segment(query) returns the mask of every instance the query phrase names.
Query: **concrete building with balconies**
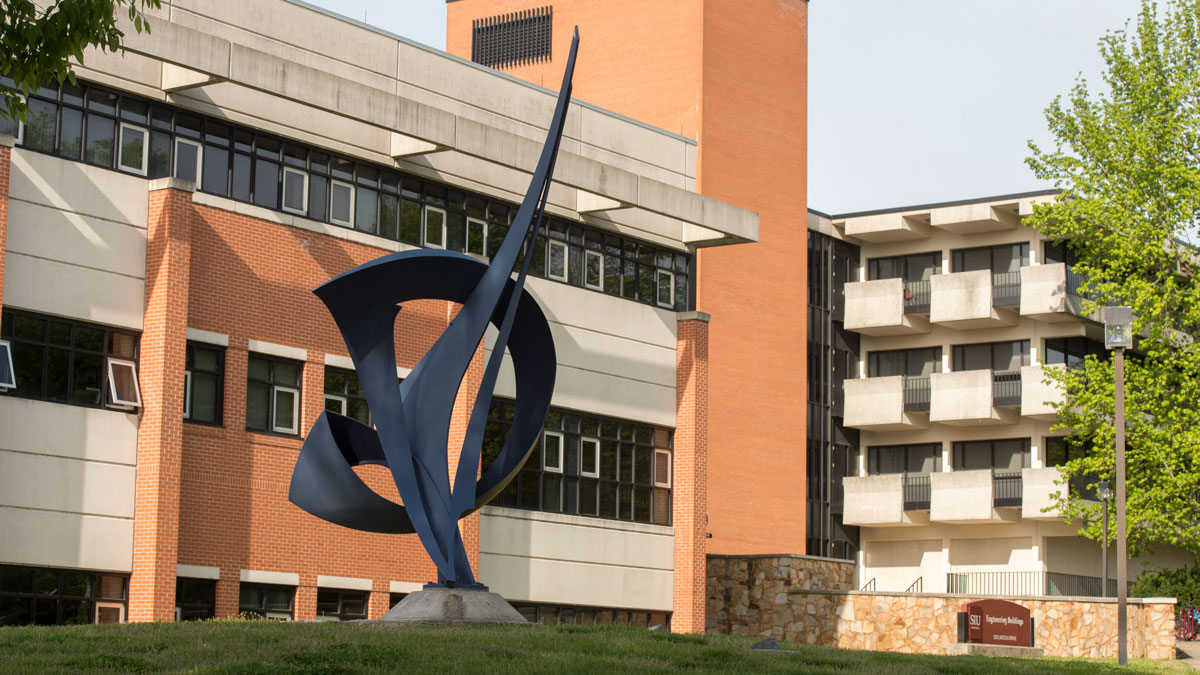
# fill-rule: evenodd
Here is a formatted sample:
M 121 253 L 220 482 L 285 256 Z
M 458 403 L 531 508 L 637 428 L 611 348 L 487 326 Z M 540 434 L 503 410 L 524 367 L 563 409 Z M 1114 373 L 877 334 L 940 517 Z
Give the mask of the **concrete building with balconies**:
M 963 201 L 830 216 L 810 212 L 810 229 L 858 249 L 834 312 L 844 317 L 842 344 L 852 344 L 844 380 L 835 384 L 843 396 L 841 415 L 830 421 L 854 452 L 833 509 L 841 514 L 841 527 L 857 532 L 859 585 L 881 591 L 972 592 L 995 594 L 1101 595 L 1101 549 L 1095 542 L 1075 536 L 1078 527 L 1054 508 L 1056 493 L 1066 488 L 1057 466 L 1068 459 L 1053 407 L 1064 393 L 1044 375 L 1047 368 L 1077 367 L 1085 354 L 1104 352 L 1099 318 L 1083 314 L 1084 302 L 1070 249 L 1021 224 L 1038 202 L 1056 198 L 1053 190 Z M 1188 564 L 1186 555 L 1164 550 L 1141 563 L 1159 566 Z

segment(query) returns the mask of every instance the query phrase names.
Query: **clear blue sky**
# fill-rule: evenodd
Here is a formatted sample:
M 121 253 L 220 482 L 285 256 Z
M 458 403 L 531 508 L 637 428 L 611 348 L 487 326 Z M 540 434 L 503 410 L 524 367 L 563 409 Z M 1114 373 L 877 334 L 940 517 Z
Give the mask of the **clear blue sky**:
M 1096 43 L 1107 30 L 1119 28 L 1137 12 L 1140 2 L 1132 0 L 810 0 L 809 205 L 818 210 L 835 213 L 995 195 L 1051 187 L 1038 182 L 1024 164 L 1028 140 L 1050 145 L 1042 112 L 1055 95 L 1066 93 L 1081 72 L 1095 91 L 1102 66 Z M 314 4 L 442 50 L 445 40 L 445 0 L 308 0 Z

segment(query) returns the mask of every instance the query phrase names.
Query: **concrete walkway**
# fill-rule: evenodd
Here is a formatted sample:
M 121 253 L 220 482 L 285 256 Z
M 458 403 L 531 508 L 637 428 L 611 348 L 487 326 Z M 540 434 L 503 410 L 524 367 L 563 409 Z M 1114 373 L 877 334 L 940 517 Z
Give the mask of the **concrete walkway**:
M 1177 660 L 1180 662 L 1190 666 L 1195 670 L 1200 671 L 1200 642 L 1194 641 L 1182 642 L 1177 643 Z

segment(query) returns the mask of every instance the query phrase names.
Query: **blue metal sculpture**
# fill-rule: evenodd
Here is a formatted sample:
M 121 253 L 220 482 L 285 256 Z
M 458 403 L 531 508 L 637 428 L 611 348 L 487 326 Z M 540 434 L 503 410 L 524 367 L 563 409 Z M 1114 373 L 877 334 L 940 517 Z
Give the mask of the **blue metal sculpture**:
M 413 250 L 384 256 L 343 273 L 314 290 L 330 311 L 345 340 L 374 419 L 376 429 L 339 414 L 324 412 L 312 427 L 294 469 L 288 499 L 311 514 L 346 527 L 374 532 L 416 533 L 438 570 L 438 584 L 448 587 L 480 587 L 471 571 L 457 521 L 494 498 L 515 476 L 533 450 L 548 411 L 555 378 L 555 350 L 548 323 L 536 300 L 522 292 L 543 215 L 569 99 L 578 41 L 576 29 L 553 119 L 532 182 L 507 234 L 489 266 L 457 251 Z M 397 386 L 394 334 L 395 319 L 402 303 L 417 299 L 439 299 L 463 304 L 457 316 L 404 381 Z M 516 403 L 512 428 L 500 452 L 483 476 L 476 482 L 488 409 L 506 346 L 516 375 Z M 448 440 L 452 409 L 463 378 L 489 323 L 499 332 L 475 398 L 452 486 L 449 479 Z M 388 466 L 404 505 L 387 500 L 368 488 L 351 468 L 365 463 Z M 510 277 L 520 255 L 522 264 L 515 280 Z

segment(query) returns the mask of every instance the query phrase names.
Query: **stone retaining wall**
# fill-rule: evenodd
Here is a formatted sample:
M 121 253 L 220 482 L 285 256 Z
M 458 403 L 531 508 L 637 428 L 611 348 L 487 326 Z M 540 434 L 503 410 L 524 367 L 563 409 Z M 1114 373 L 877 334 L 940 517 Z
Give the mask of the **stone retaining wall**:
M 786 555 L 738 556 L 709 555 L 707 559 L 707 595 L 706 632 L 758 634 L 759 630 L 751 633 L 749 626 L 783 626 L 790 613 L 787 594 L 794 590 L 837 589 L 854 589 L 855 564 L 849 561 L 811 556 Z
M 944 654 L 948 644 L 957 641 L 957 614 L 962 604 L 986 597 L 801 589 L 758 600 L 754 609 L 747 604 L 727 605 L 710 595 L 710 631 L 773 637 L 797 643 L 910 653 Z M 1035 631 L 1034 643 L 1052 657 L 1116 657 L 1116 599 L 1005 597 L 1030 609 Z M 1132 658 L 1169 659 L 1175 658 L 1174 599 L 1130 599 L 1128 604 L 1129 654 Z

